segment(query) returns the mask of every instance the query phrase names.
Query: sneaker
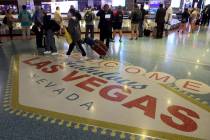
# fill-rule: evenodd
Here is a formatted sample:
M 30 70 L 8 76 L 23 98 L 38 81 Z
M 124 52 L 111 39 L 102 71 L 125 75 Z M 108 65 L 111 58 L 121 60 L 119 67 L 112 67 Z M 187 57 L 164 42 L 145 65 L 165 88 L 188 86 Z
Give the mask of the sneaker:
M 83 57 L 79 60 L 83 61 L 88 60 L 88 57 L 86 56 Z
M 68 56 L 67 60 L 67 64 L 71 64 L 72 60 L 70 56 Z
M 110 39 L 110 42 L 114 42 L 114 39 Z
M 58 53 L 57 52 L 54 52 L 50 55 L 56 56 L 54 55 L 58 55 Z
M 130 40 L 133 40 L 133 38 L 130 38 Z
M 45 55 L 50 54 L 51 54 L 51 51 L 45 51 L 44 54 L 47 54 Z

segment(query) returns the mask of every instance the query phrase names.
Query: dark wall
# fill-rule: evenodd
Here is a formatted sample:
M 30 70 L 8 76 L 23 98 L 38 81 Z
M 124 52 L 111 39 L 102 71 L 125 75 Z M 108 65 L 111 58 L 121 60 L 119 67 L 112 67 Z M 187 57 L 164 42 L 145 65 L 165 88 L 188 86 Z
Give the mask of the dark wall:
M 78 0 L 78 8 L 81 10 L 87 7 L 88 5 L 88 0 Z
M 0 5 L 11 5 L 9 4 L 17 5 L 17 3 L 18 5 L 17 0 L 0 0 Z

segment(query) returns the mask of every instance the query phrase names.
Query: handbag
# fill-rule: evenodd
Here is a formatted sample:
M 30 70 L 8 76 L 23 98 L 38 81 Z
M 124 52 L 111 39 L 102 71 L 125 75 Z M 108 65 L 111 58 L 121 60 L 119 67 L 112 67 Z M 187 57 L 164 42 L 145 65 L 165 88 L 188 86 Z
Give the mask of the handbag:
M 3 24 L 5 24 L 6 26 L 7 22 L 7 18 L 6 15 L 3 19 Z
M 164 25 L 165 30 L 170 30 L 171 29 L 171 25 L 167 23 Z
M 68 44 L 71 44 L 73 42 L 71 34 L 67 31 L 66 27 L 63 28 L 64 32 L 64 36 Z

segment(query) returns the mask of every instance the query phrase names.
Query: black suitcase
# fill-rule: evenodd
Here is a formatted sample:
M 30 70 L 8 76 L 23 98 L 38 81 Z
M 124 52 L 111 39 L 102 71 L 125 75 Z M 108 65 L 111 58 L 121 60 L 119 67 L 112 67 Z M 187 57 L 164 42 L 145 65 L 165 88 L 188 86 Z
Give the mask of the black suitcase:
M 151 31 L 146 29 L 144 31 L 144 36 L 149 37 L 151 33 Z

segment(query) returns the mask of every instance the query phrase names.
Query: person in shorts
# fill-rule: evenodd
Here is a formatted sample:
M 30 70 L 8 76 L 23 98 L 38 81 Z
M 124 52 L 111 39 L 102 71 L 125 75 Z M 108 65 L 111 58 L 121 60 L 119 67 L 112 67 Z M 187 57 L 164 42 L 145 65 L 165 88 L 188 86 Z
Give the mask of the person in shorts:
M 22 7 L 22 11 L 19 13 L 18 18 L 21 23 L 22 33 L 23 39 L 30 39 L 30 27 L 32 24 L 32 19 L 31 15 L 27 10 L 27 9 L 26 5 L 23 5 Z
M 120 40 L 119 40 L 121 43 L 122 39 L 122 30 L 123 16 L 123 11 L 121 6 L 119 6 L 116 12 L 113 13 L 113 37 L 115 38 L 117 32 L 119 32 Z
M 186 28 L 187 24 L 189 21 L 190 14 L 189 13 L 187 8 L 185 8 L 183 14 L 182 12 L 181 22 L 178 32 L 182 32 L 182 33 L 186 32 Z
M 130 40 L 133 40 L 134 36 L 136 40 L 138 39 L 139 31 L 139 23 L 142 17 L 141 12 L 137 4 L 136 6 L 135 4 L 134 9 L 131 14 L 130 19 L 131 17 L 131 36 Z
M 196 27 L 196 23 L 199 18 L 199 14 L 198 9 L 194 8 L 191 13 L 190 17 L 190 21 L 191 31 L 189 32 L 194 32 L 195 31 L 197 26 Z

